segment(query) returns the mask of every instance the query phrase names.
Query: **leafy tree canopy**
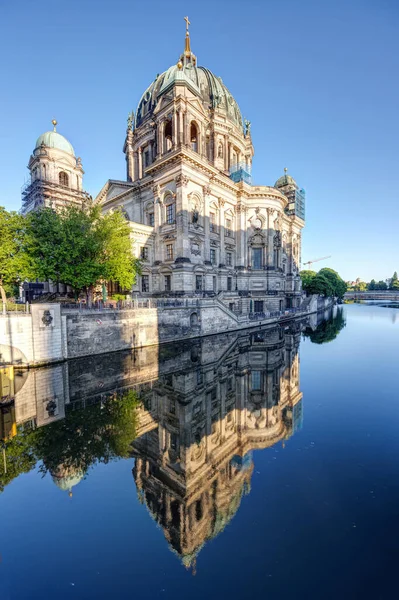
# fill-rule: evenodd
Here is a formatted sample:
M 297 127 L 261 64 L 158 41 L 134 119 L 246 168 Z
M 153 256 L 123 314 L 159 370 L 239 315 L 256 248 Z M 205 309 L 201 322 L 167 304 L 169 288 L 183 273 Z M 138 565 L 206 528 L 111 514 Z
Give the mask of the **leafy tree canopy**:
M 322 268 L 318 273 L 318 275 L 322 275 L 328 279 L 333 291 L 333 295 L 337 297 L 342 299 L 347 289 L 347 285 L 342 279 L 337 272 L 332 269 L 328 268 Z
M 112 280 L 119 283 L 123 288 L 130 289 L 135 280 L 135 276 L 139 269 L 139 262 L 133 257 L 129 225 L 120 211 L 110 212 L 102 215 L 100 206 L 96 205 L 83 208 L 70 205 L 57 213 L 48 207 L 29 214 L 26 242 L 26 250 L 32 259 L 36 277 L 43 280 L 48 280 L 72 286 L 77 292 L 90 290 L 99 282 Z
M 328 268 L 324 268 L 317 273 L 313 271 L 305 270 L 300 272 L 303 290 L 310 294 L 316 294 L 326 296 L 335 296 L 339 298 L 343 297 L 347 289 L 347 285 L 341 278 L 336 271 Z
M 7 212 L 4 207 L 0 207 L 0 288 L 2 287 L 6 295 L 14 295 L 19 283 L 32 275 L 31 264 L 28 256 L 23 249 L 23 244 L 25 237 L 25 231 L 26 221 L 23 216 L 15 212 Z
M 300 275 L 302 283 L 302 288 L 304 291 L 308 291 L 308 287 L 311 283 L 317 273 L 315 271 L 309 270 L 302 270 L 301 272 L 300 270 Z

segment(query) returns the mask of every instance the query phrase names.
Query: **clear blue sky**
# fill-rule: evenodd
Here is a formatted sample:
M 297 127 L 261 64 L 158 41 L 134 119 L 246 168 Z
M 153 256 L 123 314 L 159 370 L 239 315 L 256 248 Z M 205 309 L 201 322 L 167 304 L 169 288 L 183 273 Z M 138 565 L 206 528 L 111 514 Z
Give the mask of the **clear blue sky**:
M 399 269 L 399 193 L 396 179 L 399 166 L 399 3 L 395 0 L 333 1 L 313 0 L 202 0 L 197 2 L 116 0 L 71 0 L 67 2 L 43 0 L 0 0 L 0 68 L 2 87 L 0 98 L 0 154 L 1 176 L 0 203 L 10 209 L 20 209 L 20 189 L 28 173 L 26 166 L 37 136 L 50 128 L 54 116 L 59 122 L 58 131 L 69 139 L 84 163 L 86 188 L 94 197 L 108 178 L 125 179 L 125 160 L 122 152 L 128 111 L 136 107 L 142 93 L 156 75 L 175 63 L 184 45 L 184 17 L 187 12 L 191 22 L 192 49 L 200 62 L 221 77 L 236 99 L 244 116 L 251 121 L 255 150 L 253 183 L 273 185 L 285 166 L 307 193 L 307 218 L 303 238 L 303 261 L 330 254 L 332 258 L 318 265 L 336 268 L 344 278 L 384 279 Z

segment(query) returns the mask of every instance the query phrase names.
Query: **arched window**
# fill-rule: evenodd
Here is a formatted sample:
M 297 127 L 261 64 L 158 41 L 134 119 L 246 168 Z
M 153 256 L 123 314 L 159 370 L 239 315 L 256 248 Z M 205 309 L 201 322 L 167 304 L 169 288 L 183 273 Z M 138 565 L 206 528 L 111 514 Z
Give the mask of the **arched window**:
M 223 158 L 223 146 L 222 142 L 219 142 L 218 147 L 218 155 L 217 153 L 218 158 Z
M 68 174 L 62 171 L 59 174 L 59 182 L 61 185 L 68 186 L 69 184 L 69 179 Z
M 164 141 L 165 139 L 164 147 L 165 151 L 168 151 L 172 149 L 172 124 L 171 120 L 170 120 L 166 122 L 164 130 Z
M 191 149 L 196 152 L 198 152 L 198 132 L 196 124 L 192 121 L 190 128 L 190 137 Z

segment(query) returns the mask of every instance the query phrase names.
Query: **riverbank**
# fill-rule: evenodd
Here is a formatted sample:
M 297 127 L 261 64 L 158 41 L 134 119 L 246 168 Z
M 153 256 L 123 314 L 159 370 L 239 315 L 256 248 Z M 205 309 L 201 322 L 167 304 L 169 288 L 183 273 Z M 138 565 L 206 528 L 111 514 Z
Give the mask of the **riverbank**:
M 136 308 L 118 310 L 112 309 L 81 309 L 77 306 L 67 308 L 55 303 L 31 305 L 30 313 L 8 313 L 0 317 L 0 364 L 13 364 L 22 367 L 33 367 L 60 362 L 64 360 L 102 354 L 184 340 L 244 329 L 286 322 L 295 319 L 300 319 L 325 310 L 332 306 L 333 299 L 313 296 L 306 299 L 300 309 L 291 309 L 276 313 L 266 313 L 245 315 L 237 314 L 230 310 L 217 298 L 204 299 L 158 300 Z

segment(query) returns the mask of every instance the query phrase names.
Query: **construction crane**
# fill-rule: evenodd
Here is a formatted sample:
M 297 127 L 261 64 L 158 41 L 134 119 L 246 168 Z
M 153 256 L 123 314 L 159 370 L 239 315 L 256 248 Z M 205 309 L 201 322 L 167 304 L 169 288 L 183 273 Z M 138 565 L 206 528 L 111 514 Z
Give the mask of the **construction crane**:
M 330 255 L 328 256 L 327 256 L 315 259 L 308 261 L 305 263 L 303 263 L 303 266 L 308 265 L 309 267 L 309 269 L 310 271 L 313 263 L 328 259 L 329 258 L 331 258 L 331 255 Z

